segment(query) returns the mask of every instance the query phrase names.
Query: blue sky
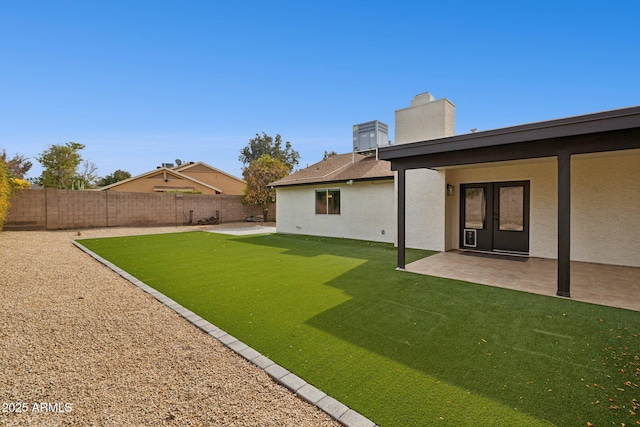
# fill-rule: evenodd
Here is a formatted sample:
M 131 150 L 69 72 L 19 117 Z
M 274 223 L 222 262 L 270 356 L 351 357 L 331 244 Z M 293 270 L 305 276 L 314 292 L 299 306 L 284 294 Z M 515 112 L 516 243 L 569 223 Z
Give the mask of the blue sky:
M 467 133 L 472 128 L 483 130 L 640 105 L 640 3 L 636 0 L 608 2 L 558 1 L 515 2 L 491 1 L 273 1 L 0 0 L 0 149 L 30 157 L 35 164 L 29 176 L 39 176 L 41 169 L 35 157 L 50 145 L 74 141 L 87 145 L 81 155 L 95 163 L 103 176 L 122 168 L 136 175 L 173 160 L 202 161 L 240 177 L 239 151 L 256 133 L 281 134 L 301 155 L 301 168 L 321 159 L 324 151 L 350 152 L 352 145 L 352 125 L 376 119 L 388 123 L 393 141 L 394 111 L 408 106 L 413 96 L 427 91 L 456 104 L 456 134 Z

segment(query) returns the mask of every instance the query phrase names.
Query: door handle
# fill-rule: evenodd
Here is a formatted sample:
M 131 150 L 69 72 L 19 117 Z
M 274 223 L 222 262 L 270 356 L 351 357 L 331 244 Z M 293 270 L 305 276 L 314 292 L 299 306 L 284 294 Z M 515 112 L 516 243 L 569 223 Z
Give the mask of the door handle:
M 495 212 L 493 214 L 493 219 L 494 221 L 498 221 L 498 214 L 499 213 Z

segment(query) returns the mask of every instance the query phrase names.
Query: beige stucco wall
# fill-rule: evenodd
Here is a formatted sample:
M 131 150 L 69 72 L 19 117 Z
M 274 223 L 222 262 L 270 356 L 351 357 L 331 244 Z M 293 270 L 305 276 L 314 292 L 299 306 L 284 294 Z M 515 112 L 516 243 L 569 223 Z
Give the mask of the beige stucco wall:
M 426 169 L 406 170 L 405 220 L 406 247 L 413 248 L 440 251 L 445 251 L 445 218 L 446 172 Z M 397 206 L 397 200 L 393 204 Z
M 153 193 L 156 186 L 185 187 L 193 187 L 193 191 L 198 191 L 204 194 L 216 194 L 215 190 L 205 186 L 172 174 L 167 171 L 166 173 L 162 170 L 157 171 L 159 172 L 150 175 L 141 177 L 121 184 L 106 191 L 131 192 L 140 192 Z M 165 175 L 167 180 L 165 182 Z
M 203 165 L 197 165 L 193 167 L 183 170 L 181 173 L 197 180 L 205 183 L 222 190 L 223 194 L 236 195 L 243 195 L 246 184 L 241 180 L 213 170 Z
M 572 162 L 572 222 L 571 256 L 573 260 L 634 266 L 640 267 L 640 228 L 638 224 L 640 219 L 640 150 L 618 152 L 616 156 L 575 156 Z
M 463 183 L 496 182 L 530 180 L 530 255 L 536 257 L 555 258 L 557 254 L 557 166 L 555 159 L 545 159 L 534 162 L 520 162 L 504 163 L 498 166 L 475 166 L 470 168 L 452 169 L 447 170 L 447 181 L 456 187 L 455 196 L 448 197 L 447 210 L 448 222 L 450 226 L 447 244 L 447 249 L 459 248 L 459 210 L 460 196 L 459 185 Z
M 636 150 L 612 154 L 577 156 L 572 157 L 571 189 L 572 193 L 571 208 L 571 260 L 632 266 L 640 266 L 640 228 L 636 225 L 640 217 L 640 152 Z M 530 180 L 530 256 L 557 259 L 557 163 L 555 158 L 534 161 L 511 162 L 446 170 L 446 182 L 456 186 L 455 197 L 447 197 L 446 206 L 447 218 L 446 249 L 459 248 L 459 184 L 466 183 Z
M 530 256 L 557 259 L 557 162 L 555 157 L 535 160 L 478 165 L 437 171 L 427 170 L 407 171 L 406 218 L 406 247 L 441 251 L 459 248 L 459 184 L 466 183 L 530 180 Z M 571 243 L 571 260 L 640 267 L 640 227 L 636 226 L 640 218 L 640 150 L 607 154 L 574 156 L 572 160 Z M 349 185 L 291 187 L 278 189 L 277 204 L 277 232 L 351 238 L 376 241 L 396 242 L 396 198 L 395 185 L 387 181 L 375 185 L 370 182 Z M 341 188 L 341 215 L 315 215 L 315 188 Z M 446 184 L 454 184 L 455 196 L 446 196 Z
M 348 238 L 392 243 L 396 242 L 396 224 L 394 202 L 394 185 L 392 180 L 386 181 L 376 181 L 354 182 L 351 186 L 345 183 L 324 185 L 287 187 L 277 188 L 276 206 L 277 218 L 276 222 L 277 232 L 286 233 Z M 340 189 L 341 195 L 341 213 L 337 215 L 315 215 L 315 189 Z

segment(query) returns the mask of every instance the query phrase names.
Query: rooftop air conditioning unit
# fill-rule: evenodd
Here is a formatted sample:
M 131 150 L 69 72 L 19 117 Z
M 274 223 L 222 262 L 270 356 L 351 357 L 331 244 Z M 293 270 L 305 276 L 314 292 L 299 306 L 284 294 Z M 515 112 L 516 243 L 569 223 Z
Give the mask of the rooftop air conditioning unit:
M 352 126 L 353 128 L 353 151 L 360 152 L 375 150 L 376 148 L 390 145 L 388 133 L 388 125 L 376 120 Z

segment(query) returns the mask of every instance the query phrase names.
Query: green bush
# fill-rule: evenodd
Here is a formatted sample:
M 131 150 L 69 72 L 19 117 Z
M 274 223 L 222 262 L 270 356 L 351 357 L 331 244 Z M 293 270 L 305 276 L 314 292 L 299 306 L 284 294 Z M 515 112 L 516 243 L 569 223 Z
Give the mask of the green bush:
M 10 183 L 9 173 L 6 165 L 4 161 L 0 160 L 0 230 L 2 230 L 5 219 L 7 215 L 10 204 L 10 200 L 12 191 L 12 187 Z

